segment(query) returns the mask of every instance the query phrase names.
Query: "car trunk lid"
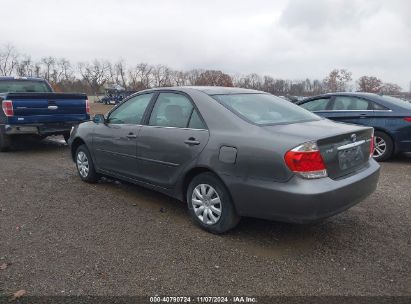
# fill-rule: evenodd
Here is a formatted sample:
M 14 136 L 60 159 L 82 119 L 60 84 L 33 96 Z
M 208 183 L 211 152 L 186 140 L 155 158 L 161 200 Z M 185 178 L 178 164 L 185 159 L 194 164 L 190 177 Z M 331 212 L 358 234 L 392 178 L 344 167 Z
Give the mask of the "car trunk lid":
M 268 126 L 262 127 L 267 131 L 281 137 L 284 141 L 285 145 L 290 150 L 306 142 L 315 141 L 317 144 L 327 169 L 328 176 L 333 179 L 337 179 L 351 174 L 366 166 L 369 160 L 373 128 L 349 124 L 333 122 L 323 118 L 322 120 L 289 124 Z M 284 155 L 288 151 L 283 151 Z
M 373 132 L 373 129 L 367 129 L 363 130 L 354 130 L 350 132 L 324 138 L 317 140 L 317 144 L 327 168 L 328 175 L 330 178 L 337 179 L 350 174 L 362 168 L 369 161 L 371 144 Z

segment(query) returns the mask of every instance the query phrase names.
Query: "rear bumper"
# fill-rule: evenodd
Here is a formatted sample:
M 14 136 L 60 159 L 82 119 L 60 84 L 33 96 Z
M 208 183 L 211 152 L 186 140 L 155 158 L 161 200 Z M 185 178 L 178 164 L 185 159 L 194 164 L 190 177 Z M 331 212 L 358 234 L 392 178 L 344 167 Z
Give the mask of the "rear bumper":
M 31 124 L 25 125 L 21 124 L 17 125 L 8 124 L 4 125 L 5 134 L 10 135 L 38 135 L 42 136 L 47 135 L 54 135 L 66 133 L 70 132 L 72 127 L 77 124 L 82 123 L 77 121 L 75 122 L 54 123 L 46 124 Z
M 380 166 L 374 160 L 370 160 L 366 168 L 352 176 L 337 180 L 326 178 L 311 180 L 306 180 L 296 176 L 286 183 L 280 183 L 256 180 L 249 180 L 246 182 L 226 181 L 231 192 L 237 211 L 240 215 L 266 219 L 297 223 L 308 223 L 332 216 L 347 209 L 363 200 L 375 190 L 378 182 Z

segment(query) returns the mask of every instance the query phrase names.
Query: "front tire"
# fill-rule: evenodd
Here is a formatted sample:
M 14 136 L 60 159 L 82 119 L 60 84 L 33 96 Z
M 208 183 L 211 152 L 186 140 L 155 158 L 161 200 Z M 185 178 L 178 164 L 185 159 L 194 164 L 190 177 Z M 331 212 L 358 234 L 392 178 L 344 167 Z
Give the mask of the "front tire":
M 379 131 L 375 131 L 374 136 L 374 148 L 373 157 L 376 161 L 381 162 L 388 160 L 393 154 L 394 149 L 394 145 L 392 140 L 389 135 L 383 132 Z
M 75 156 L 75 160 L 78 173 L 81 179 L 86 182 L 93 183 L 97 182 L 99 177 L 95 170 L 94 164 L 87 146 L 83 145 L 82 145 L 77 148 Z
M 187 200 L 189 211 L 193 221 L 204 230 L 218 234 L 224 233 L 233 228 L 239 223 L 240 219 L 236 212 L 229 193 L 224 184 L 212 173 L 203 173 L 194 177 L 187 190 Z

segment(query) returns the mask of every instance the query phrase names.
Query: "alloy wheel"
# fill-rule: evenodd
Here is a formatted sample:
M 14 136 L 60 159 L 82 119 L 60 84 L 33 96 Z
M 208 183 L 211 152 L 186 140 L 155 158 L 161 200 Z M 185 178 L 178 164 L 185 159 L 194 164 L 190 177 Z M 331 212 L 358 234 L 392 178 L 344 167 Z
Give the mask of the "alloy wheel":
M 386 153 L 387 148 L 387 144 L 383 138 L 381 137 L 375 136 L 374 139 L 374 148 L 373 157 L 380 157 L 384 154 Z

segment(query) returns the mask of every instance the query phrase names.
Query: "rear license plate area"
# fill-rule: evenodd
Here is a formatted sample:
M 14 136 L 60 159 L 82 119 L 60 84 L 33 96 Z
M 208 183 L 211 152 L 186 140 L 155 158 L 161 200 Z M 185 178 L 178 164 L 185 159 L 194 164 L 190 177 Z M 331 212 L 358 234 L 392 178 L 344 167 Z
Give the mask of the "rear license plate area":
M 338 152 L 339 163 L 340 169 L 345 170 L 355 167 L 363 163 L 364 161 L 364 155 L 361 146 L 357 146 L 355 147 L 343 150 Z

